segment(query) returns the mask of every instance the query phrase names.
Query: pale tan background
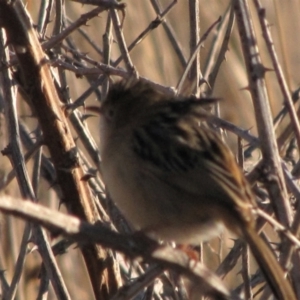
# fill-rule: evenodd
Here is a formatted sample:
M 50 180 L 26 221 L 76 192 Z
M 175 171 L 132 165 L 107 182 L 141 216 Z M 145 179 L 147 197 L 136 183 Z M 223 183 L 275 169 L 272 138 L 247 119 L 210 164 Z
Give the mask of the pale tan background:
M 226 119 L 245 129 L 251 128 L 251 134 L 256 134 L 255 123 L 249 91 L 241 90 L 247 86 L 247 79 L 236 26 L 234 28 L 226 58 L 222 65 L 218 75 L 213 95 L 222 98 L 221 105 L 221 115 Z M 277 53 L 291 91 L 295 90 L 300 82 L 300 74 L 299 70 L 300 62 L 300 1 L 266 0 L 262 2 L 266 9 L 268 22 L 272 25 L 271 29 Z M 162 27 L 161 25 L 130 53 L 133 62 L 140 75 L 167 86 L 176 86 L 183 70 L 178 61 Z M 86 278 L 85 271 L 78 249 L 70 248 L 67 255 L 58 258 L 59 263 L 70 292 L 73 299 L 92 299 L 91 288 Z M 6 270 L 5 276 L 10 283 L 17 255 L 24 222 L 3 215 L 1 223 L 0 268 Z M 124 25 L 125 38 L 128 45 L 156 16 L 148 0 L 128 0 Z M 189 35 L 188 2 L 184 0 L 178 0 L 178 2 L 165 19 L 171 25 L 187 60 L 189 55 Z M 17 299 L 35 299 L 38 280 L 40 257 L 34 250 L 28 257 Z M 202 33 L 221 15 L 223 15 L 230 1 L 200 0 L 201 28 Z M 282 96 L 279 90 L 274 73 L 271 71 L 266 73 L 267 86 L 274 117 L 282 107 Z M 88 22 L 87 26 L 83 28 L 92 38 L 95 43 L 102 47 L 102 36 L 105 30 L 106 11 L 98 17 Z M 68 77 L 71 97 L 75 100 L 88 88 L 87 80 L 78 78 L 69 72 Z M 89 11 L 92 7 L 66 1 L 66 14 L 74 21 L 83 13 Z M 58 204 L 57 200 L 53 200 L 53 193 L 50 186 L 44 182 L 41 186 L 38 198 L 50 207 L 57 208 Z M 260 50 L 265 67 L 272 67 L 270 62 L 253 7 L 251 5 Z M 78 34 L 74 32 L 72 36 L 77 46 L 95 60 L 102 60 Z M 35 120 L 23 116 L 31 113 L 25 104 L 19 99 L 19 114 L 30 128 L 34 129 L 36 124 Z M 36 23 L 40 1 L 36 0 L 27 0 L 27 8 L 32 17 Z M 205 255 L 205 262 L 214 269 L 218 264 L 218 256 L 208 249 Z M 11 168 L 8 159 L 0 156 L 0 181 Z M 205 47 L 201 49 L 201 67 L 205 64 L 207 53 L 213 36 L 211 35 L 205 43 Z M 5 124 L 0 122 L 0 146 L 2 150 L 7 144 Z M 13 196 L 19 196 L 18 188 L 15 181 L 6 188 L 5 192 Z M 232 274 L 233 280 L 229 277 L 226 279 L 230 285 L 236 286 L 240 278 L 235 274 L 239 271 L 238 267 Z M 98 141 L 97 120 L 89 121 L 90 128 Z M 113 48 L 112 60 L 120 56 L 116 45 Z M 232 240 L 222 247 L 225 254 L 232 244 Z M 88 98 L 88 104 L 93 104 L 96 100 L 94 94 Z M 165 7 L 171 1 L 161 0 L 161 7 Z M 233 150 L 235 146 L 235 140 L 231 138 L 230 143 Z M 217 248 L 218 241 L 212 244 Z M 56 299 L 50 295 L 49 299 Z

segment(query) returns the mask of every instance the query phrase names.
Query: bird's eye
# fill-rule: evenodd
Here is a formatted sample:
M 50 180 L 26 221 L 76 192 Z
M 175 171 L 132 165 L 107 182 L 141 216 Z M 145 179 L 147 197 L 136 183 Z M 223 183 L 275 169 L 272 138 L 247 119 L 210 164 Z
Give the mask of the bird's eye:
M 110 120 L 114 117 L 114 114 L 115 112 L 113 108 L 109 108 L 106 113 L 106 117 Z

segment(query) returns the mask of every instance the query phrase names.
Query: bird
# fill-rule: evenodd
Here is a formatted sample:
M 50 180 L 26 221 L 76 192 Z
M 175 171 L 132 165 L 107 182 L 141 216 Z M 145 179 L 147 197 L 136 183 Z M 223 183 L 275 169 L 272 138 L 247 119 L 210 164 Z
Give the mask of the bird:
M 167 96 L 156 89 L 149 83 L 141 79 L 122 80 L 112 84 L 106 97 L 102 102 L 99 111 L 101 170 L 104 182 L 110 197 L 135 230 L 142 233 L 155 240 L 185 244 L 197 244 L 217 236 L 224 226 L 247 242 L 267 281 L 276 297 L 281 300 L 292 300 L 296 298 L 291 285 L 272 252 L 256 231 L 256 218 L 257 204 L 252 190 L 229 147 L 224 143 L 219 135 L 209 124 L 210 113 L 204 106 L 213 103 L 215 99 L 177 96 Z

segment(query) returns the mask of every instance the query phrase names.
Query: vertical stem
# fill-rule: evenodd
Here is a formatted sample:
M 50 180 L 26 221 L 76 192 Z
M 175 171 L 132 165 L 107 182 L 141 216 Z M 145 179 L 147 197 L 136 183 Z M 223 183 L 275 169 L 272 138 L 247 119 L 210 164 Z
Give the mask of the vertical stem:
M 265 69 L 262 64 L 257 45 L 247 0 L 235 0 L 234 5 L 243 51 L 245 64 L 247 68 L 249 83 L 249 90 L 251 94 L 255 111 L 258 132 L 261 142 L 261 149 L 264 162 L 264 173 L 265 185 L 269 193 L 274 209 L 276 215 L 279 221 L 285 226 L 289 227 L 292 215 L 290 206 L 288 200 L 287 193 L 282 171 L 275 134 L 272 122 L 272 116 L 264 79 Z
M 189 3 L 190 28 L 190 55 L 193 55 L 195 49 L 200 39 L 200 25 L 199 4 L 199 0 L 190 0 Z M 200 78 L 200 51 L 198 51 L 197 55 L 194 61 L 193 62 L 191 69 L 189 73 L 189 76 L 191 83 L 196 84 L 195 92 L 198 94 L 198 85 Z

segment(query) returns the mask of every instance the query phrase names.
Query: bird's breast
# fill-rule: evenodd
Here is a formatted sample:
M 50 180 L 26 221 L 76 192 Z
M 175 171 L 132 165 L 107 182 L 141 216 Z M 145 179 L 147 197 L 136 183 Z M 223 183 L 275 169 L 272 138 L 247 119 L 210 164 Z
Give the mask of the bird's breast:
M 170 241 L 195 243 L 202 240 L 206 240 L 216 235 L 220 232 L 221 222 L 208 212 L 197 211 L 191 203 L 188 195 L 173 188 L 156 176 L 144 170 L 140 162 L 136 160 L 131 152 L 127 149 L 120 150 L 121 144 L 116 153 L 111 150 L 103 155 L 102 169 L 105 183 L 111 198 L 116 204 L 125 217 L 133 226 L 137 230 L 143 231 L 152 238 Z M 123 151 L 122 155 L 119 154 Z

